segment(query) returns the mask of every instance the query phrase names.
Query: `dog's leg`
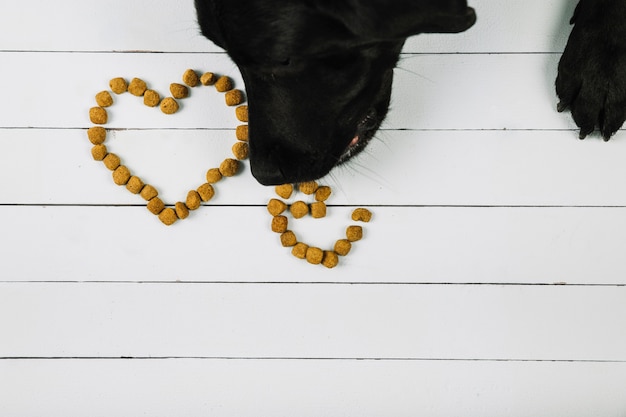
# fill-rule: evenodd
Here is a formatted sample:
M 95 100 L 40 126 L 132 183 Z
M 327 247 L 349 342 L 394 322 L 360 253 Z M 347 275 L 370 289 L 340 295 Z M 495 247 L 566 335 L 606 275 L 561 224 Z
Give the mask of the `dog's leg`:
M 604 139 L 608 140 L 623 124 L 626 119 L 626 0 L 581 0 L 578 4 L 571 22 L 574 26 L 566 48 L 559 64 L 556 88 L 560 101 L 557 110 L 562 111 L 569 108 L 576 123 L 580 128 L 580 138 L 583 139 L 598 127 Z

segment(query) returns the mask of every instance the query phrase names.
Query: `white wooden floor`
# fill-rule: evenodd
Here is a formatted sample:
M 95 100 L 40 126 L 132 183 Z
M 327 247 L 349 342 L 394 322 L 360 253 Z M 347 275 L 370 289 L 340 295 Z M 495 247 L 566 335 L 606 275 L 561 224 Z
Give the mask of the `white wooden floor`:
M 342 234 L 354 206 L 368 206 L 375 214 L 362 239 L 340 266 L 330 271 L 292 258 L 269 229 L 270 218 L 264 206 L 274 192 L 255 183 L 248 171 L 217 186 L 215 200 L 168 229 L 147 211 L 140 198 L 115 185 L 103 165 L 92 160 L 86 135 L 93 98 L 114 77 L 141 77 L 163 94 L 188 68 L 230 75 L 243 87 L 238 71 L 225 55 L 197 33 L 192 1 L 139 1 L 31 0 L 0 3 L 0 415 L 5 416 L 494 416 L 626 416 L 626 133 L 620 132 L 608 145 L 596 136 L 580 142 L 569 114 L 557 114 L 553 82 L 575 0 L 472 1 L 480 16 L 477 25 L 465 34 L 421 36 L 408 41 L 396 78 L 391 115 L 367 153 L 323 182 L 334 187 L 327 220 L 303 220 L 295 230 L 315 245 L 328 246 Z M 129 167 L 159 187 L 166 203 L 173 204 L 202 182 L 205 171 L 228 155 L 237 121 L 215 90 L 195 89 L 178 114 L 166 117 L 127 94 L 118 97 L 110 112 L 110 147 Z

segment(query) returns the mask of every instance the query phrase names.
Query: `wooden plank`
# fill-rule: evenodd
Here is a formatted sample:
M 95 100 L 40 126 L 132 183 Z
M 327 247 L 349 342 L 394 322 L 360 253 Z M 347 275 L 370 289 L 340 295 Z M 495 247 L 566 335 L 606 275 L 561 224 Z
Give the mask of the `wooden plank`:
M 626 206 L 626 195 L 622 191 L 626 185 L 626 141 L 617 139 L 607 144 L 594 138 L 580 142 L 572 131 L 382 131 L 364 154 L 348 164 L 335 169 L 330 176 L 319 182 L 333 186 L 334 194 L 328 204 L 341 205 L 454 205 Z M 110 173 L 102 163 L 93 161 L 84 129 L 14 129 L 0 131 L 0 147 L 5 150 L 0 156 L 0 177 L 6 179 L 1 183 L 0 204 L 142 204 L 144 200 L 113 184 Z M 218 166 L 224 158 L 231 156 L 231 147 L 235 140 L 233 130 L 161 130 L 111 130 L 107 143 L 109 150 L 121 156 L 123 163 L 146 182 L 158 186 L 163 199 L 170 204 L 185 198 L 188 191 L 204 183 L 207 169 Z M 274 196 L 273 188 L 260 186 L 252 177 L 247 162 L 242 165 L 241 174 L 217 184 L 213 204 L 263 205 Z
M 557 100 L 553 85 L 559 56 L 550 54 L 492 55 L 454 55 L 418 55 L 405 57 L 397 71 L 396 86 L 392 99 L 392 111 L 384 127 L 390 129 L 575 129 L 569 115 L 556 113 Z M 136 54 L 16 53 L 2 52 L 0 56 L 0 70 L 4 75 L 0 86 L 10 100 L 0 101 L 0 111 L 7 116 L 0 120 L 0 127 L 80 128 L 89 127 L 88 110 L 94 103 L 93 95 L 108 87 L 108 80 L 117 76 L 144 78 L 151 87 L 167 96 L 169 83 L 179 81 L 185 68 L 194 68 L 200 71 L 209 70 L 233 76 L 239 88 L 244 85 L 233 64 L 222 54 Z M 146 108 L 139 99 L 128 94 L 117 97 L 119 104 L 110 109 L 111 117 L 108 126 L 116 128 L 233 128 L 237 123 L 232 109 L 226 108 L 220 95 L 209 94 L 207 87 L 193 91 L 191 98 L 184 100 L 184 111 L 168 117 L 161 115 L 159 110 Z M 45 68 L 46 83 L 26 90 L 23 84 L 14 80 L 38 80 L 43 76 L 41 68 Z
M 541 417 L 564 415 L 575 417 L 622 415 L 626 407 L 624 400 L 626 365 L 622 363 L 601 363 L 410 361 L 384 362 L 376 361 L 259 361 L 170 359 L 166 360 L 0 360 L 0 401 L 6 414 L 16 417 L 39 415 L 43 412 L 48 415 L 110 417 L 134 415 L 166 416 L 179 415 L 210 415 L 242 417 L 264 415 L 281 416 L 358 415 L 366 417 L 386 415 L 403 416 L 426 415 L 435 417 L 462 414 L 469 417 L 512 417 L 522 415 Z
M 0 357 L 174 357 L 412 359 L 626 361 L 626 287 L 451 285 L 238 284 L 150 284 L 74 283 L 58 284 L 2 283 L 0 287 L 0 329 L 3 336 Z
M 12 281 L 221 281 L 282 282 L 301 281 L 324 282 L 452 282 L 616 284 L 625 284 L 626 267 L 621 260 L 626 241 L 626 214 L 624 208 L 454 208 L 376 207 L 372 222 L 364 226 L 364 239 L 354 245 L 352 252 L 333 270 L 311 265 L 290 255 L 290 249 L 281 248 L 277 234 L 270 232 L 270 219 L 264 207 L 207 207 L 193 213 L 192 217 L 169 228 L 164 226 L 143 207 L 34 207 L 2 206 L 0 210 L 0 218 L 5 219 L 0 240 L 3 280 Z M 345 227 L 350 224 L 350 207 L 333 207 L 324 221 L 310 219 L 290 222 L 296 235 L 308 244 L 330 249 L 336 240 L 344 236 Z
M 127 2 L 120 0 L 104 2 L 73 0 L 63 0 L 52 3 L 44 0 L 29 0 L 28 6 L 12 7 L 9 13 L 3 13 L 0 17 L 0 50 L 81 51 L 135 51 L 203 52 L 220 50 L 200 35 L 192 0 L 174 2 L 163 0 L 154 0 L 147 5 L 141 2 Z M 477 24 L 463 35 L 422 35 L 411 38 L 404 49 L 408 52 L 561 52 L 565 43 L 569 29 L 568 23 L 576 2 L 564 0 L 538 0 L 503 2 L 494 2 L 486 0 L 474 0 L 469 2 L 477 11 L 478 19 Z

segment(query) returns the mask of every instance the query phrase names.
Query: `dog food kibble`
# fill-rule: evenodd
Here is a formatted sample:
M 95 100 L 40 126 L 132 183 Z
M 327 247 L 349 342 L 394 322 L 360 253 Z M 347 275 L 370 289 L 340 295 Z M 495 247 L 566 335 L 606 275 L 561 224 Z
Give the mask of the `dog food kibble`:
M 119 167 L 121 163 L 120 157 L 113 153 L 110 153 L 106 155 L 106 156 L 103 160 L 104 165 L 110 170 L 113 171 Z
M 97 161 L 102 161 L 106 156 L 108 152 L 106 146 L 101 144 L 93 146 L 91 151 L 93 159 Z
M 177 202 L 175 205 L 175 211 L 178 218 L 182 220 L 186 219 L 189 215 L 189 210 L 185 204 L 181 202 Z
M 87 134 L 90 141 L 93 145 L 98 145 L 103 144 L 106 139 L 106 131 L 107 130 L 102 127 L 98 126 L 93 126 L 95 127 L 92 127 L 87 130 Z
M 190 87 L 194 87 L 198 85 L 200 81 L 198 76 L 196 72 L 195 71 L 191 69 L 187 69 L 184 73 L 182 78 L 184 83 Z
M 242 103 L 244 100 L 243 92 L 242 91 L 237 89 L 234 89 L 227 92 L 226 91 L 225 97 L 226 105 L 229 106 L 236 106 Z
M 276 233 L 283 233 L 287 231 L 288 223 L 288 219 L 284 216 L 274 216 L 272 220 L 271 226 L 271 230 Z
M 347 239 L 351 242 L 354 242 L 362 239 L 363 235 L 362 227 L 360 226 L 349 226 L 346 231 L 346 235 Z
M 153 90 L 146 90 L 143 96 L 144 100 L 144 104 L 149 107 L 156 107 L 160 102 L 161 98 L 158 92 L 157 92 Z
M 372 214 L 370 211 L 364 208 L 358 208 L 353 211 L 352 216 L 352 220 L 357 221 L 368 222 L 371 220 Z
M 95 96 L 96 102 L 100 107 L 108 107 L 112 105 L 113 101 L 112 97 L 108 91 L 102 91 Z
M 236 127 L 236 138 L 241 141 L 248 141 L 249 139 L 249 134 L 248 125 L 241 125 Z
M 185 202 L 186 206 L 189 210 L 194 210 L 198 209 L 201 205 L 201 198 L 198 192 L 194 190 L 190 190 L 192 191 L 189 191 Z
M 340 239 L 335 243 L 334 250 L 337 254 L 341 256 L 345 256 L 350 252 L 352 245 L 350 241 L 346 239 Z
M 315 193 L 315 197 L 316 201 L 318 201 L 322 202 L 327 200 L 330 196 L 332 192 L 330 187 L 326 186 L 319 186 Z
M 248 122 L 248 106 L 246 105 L 241 105 L 243 106 L 238 106 L 235 111 L 236 113 L 236 117 L 239 121 L 244 122 Z
M 219 170 L 221 174 L 225 177 L 230 177 L 234 176 L 237 172 L 239 166 L 239 162 L 237 160 L 233 159 L 227 158 L 220 165 Z
M 240 160 L 244 160 L 248 158 L 249 154 L 249 148 L 247 143 L 243 142 L 236 142 L 232 147 L 232 152 L 236 159 Z
M 215 194 L 214 188 L 208 183 L 206 183 L 197 188 L 197 192 L 199 195 L 202 201 L 205 202 L 209 201 Z
M 281 214 L 286 210 L 288 206 L 282 201 L 277 199 L 271 199 L 268 203 L 267 208 L 269 213 L 273 216 L 277 216 Z
M 229 77 L 225 76 L 221 76 L 215 83 L 215 88 L 220 92 L 225 92 L 233 89 L 233 85 L 232 81 Z
M 168 226 L 169 226 L 175 223 L 178 219 L 178 217 L 174 209 L 170 208 L 164 208 L 158 215 L 158 216 L 162 223 L 163 223 Z
M 127 91 L 128 89 L 128 84 L 124 78 L 118 77 L 110 80 L 109 85 L 112 91 L 116 94 L 121 94 Z
M 311 195 L 315 193 L 318 188 L 318 184 L 314 181 L 309 181 L 311 182 L 306 182 L 300 183 L 298 187 L 299 187 L 300 192 L 301 192 L 307 195 Z
M 148 184 L 143 187 L 140 192 L 140 196 L 146 201 L 149 201 L 155 197 L 158 196 L 158 192 L 153 186 Z
M 300 259 L 305 259 L 307 250 L 308 250 L 309 246 L 304 243 L 298 242 L 292 249 L 292 255 Z
M 181 99 L 185 98 L 189 96 L 189 90 L 187 86 L 180 84 L 176 83 L 172 83 L 171 85 L 170 83 L 170 91 L 172 95 L 175 99 Z
M 324 251 L 323 257 L 322 260 L 322 265 L 330 269 L 335 267 L 338 265 L 339 261 L 338 255 L 335 252 L 331 251 Z
M 95 124 L 106 124 L 108 120 L 108 115 L 105 109 L 101 107 L 92 107 L 89 111 L 89 117 L 91 122 Z
M 287 230 L 286 232 L 282 233 L 280 237 L 281 243 L 283 247 L 292 247 L 296 245 L 297 241 L 297 239 L 295 235 L 292 231 Z
M 310 263 L 316 265 L 320 264 L 322 262 L 324 254 L 324 251 L 319 248 L 313 247 L 309 247 L 307 251 L 306 252 L 306 260 Z
M 217 78 L 214 73 L 208 72 L 203 74 L 200 78 L 200 82 L 205 86 L 214 85 L 217 80 Z
M 139 194 L 142 190 L 144 188 L 144 184 L 142 180 L 139 177 L 135 176 L 131 176 L 131 177 L 126 185 L 127 190 L 132 193 L 135 194 Z
M 314 202 L 316 203 L 312 203 L 310 208 L 311 210 L 311 214 L 313 218 L 322 218 L 326 216 L 327 210 L 326 204 L 323 202 Z
M 206 175 L 206 179 L 209 184 L 214 184 L 220 181 L 223 177 L 221 173 L 218 168 L 212 168 L 208 170 Z
M 307 215 L 309 212 L 309 207 L 305 202 L 301 201 L 295 201 L 290 207 L 290 211 L 294 218 L 298 219 L 303 217 Z
M 122 165 L 120 165 L 114 170 L 112 174 L 114 183 L 121 186 L 122 185 L 126 185 L 129 180 L 131 176 L 131 174 L 129 170 L 126 166 Z
M 130 83 L 128 87 L 128 91 L 132 94 L 139 97 L 143 95 L 147 89 L 147 85 L 146 82 L 141 79 L 137 78 L 133 78 Z
M 155 215 L 159 214 L 164 210 L 165 206 L 165 205 L 162 200 L 158 197 L 154 197 L 148 202 L 147 207 L 149 211 Z
M 275 187 L 275 190 L 276 194 L 285 199 L 289 199 L 291 196 L 293 192 L 293 185 L 291 184 L 282 184 L 284 185 L 279 185 Z
M 179 108 L 179 106 L 175 99 L 171 97 L 166 97 L 168 98 L 165 98 L 161 101 L 160 108 L 162 112 L 169 115 L 177 112 Z

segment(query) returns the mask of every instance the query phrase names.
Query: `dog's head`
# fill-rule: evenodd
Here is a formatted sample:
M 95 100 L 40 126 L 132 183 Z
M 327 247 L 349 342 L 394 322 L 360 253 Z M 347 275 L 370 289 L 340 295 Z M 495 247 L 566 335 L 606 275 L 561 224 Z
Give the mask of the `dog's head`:
M 196 0 L 199 23 L 203 34 L 227 51 L 242 73 L 248 97 L 251 170 L 257 181 L 267 185 L 307 181 L 323 177 L 336 165 L 345 161 L 363 149 L 379 127 L 387 112 L 391 94 L 393 71 L 406 38 L 417 33 L 432 32 L 460 32 L 470 27 L 475 21 L 474 11 L 467 7 L 466 0 Z

